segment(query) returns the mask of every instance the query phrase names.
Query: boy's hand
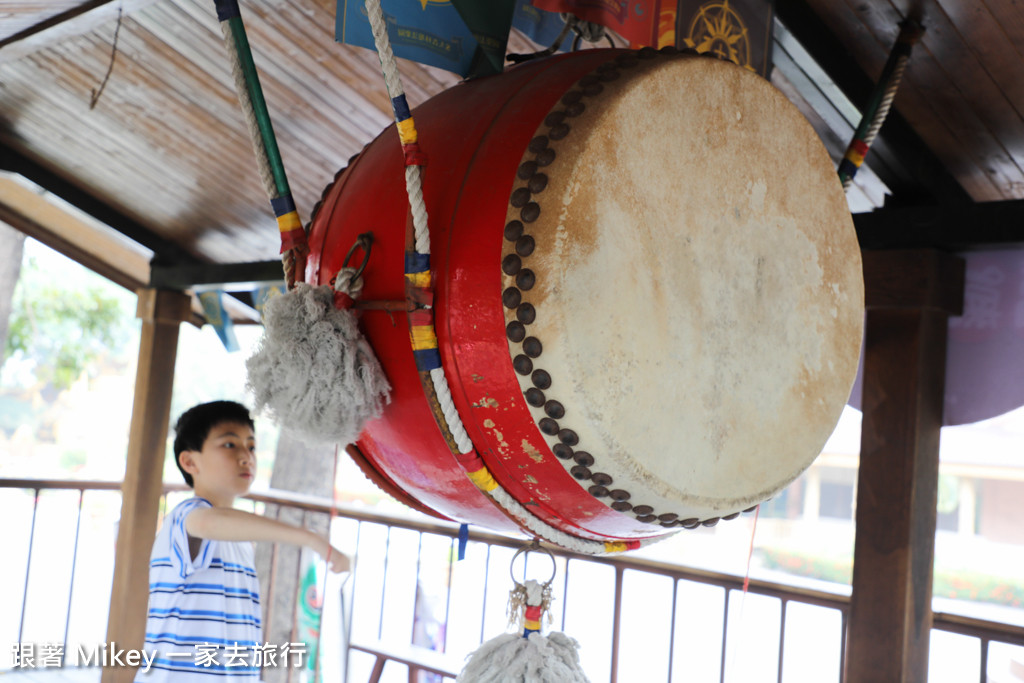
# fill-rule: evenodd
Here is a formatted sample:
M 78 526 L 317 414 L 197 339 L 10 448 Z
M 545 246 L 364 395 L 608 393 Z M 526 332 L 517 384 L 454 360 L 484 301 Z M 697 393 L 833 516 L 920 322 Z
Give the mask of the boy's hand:
M 339 573 L 351 570 L 351 561 L 348 556 L 338 549 L 332 546 L 324 538 L 318 538 L 318 544 L 313 548 L 324 560 L 328 562 L 330 571 L 335 573 Z
M 336 548 L 331 547 L 329 555 L 329 570 L 336 573 L 351 571 L 351 561 L 349 557 Z

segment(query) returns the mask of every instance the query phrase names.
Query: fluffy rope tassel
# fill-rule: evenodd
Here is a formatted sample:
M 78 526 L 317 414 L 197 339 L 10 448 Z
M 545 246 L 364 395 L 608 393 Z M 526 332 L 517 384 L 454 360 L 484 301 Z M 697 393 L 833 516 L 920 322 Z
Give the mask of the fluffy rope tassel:
M 538 632 L 530 634 L 526 639 L 520 634 L 506 633 L 487 641 L 470 656 L 465 667 L 457 679 L 457 683 L 590 683 L 580 667 L 577 640 L 558 632 L 551 632 L 547 637 Z
M 248 384 L 253 393 L 256 410 L 267 408 L 274 421 L 308 443 L 334 443 L 347 444 L 355 441 L 367 421 L 379 416 L 385 403 L 390 401 L 390 387 L 370 346 L 358 329 L 356 318 L 352 311 L 334 307 L 334 292 L 330 286 L 315 287 L 300 283 L 286 293 L 269 300 L 264 308 L 264 334 L 258 349 L 247 362 Z
M 457 683 L 590 683 L 581 668 L 578 653 L 579 644 L 576 640 L 559 632 L 551 632 L 546 638 L 540 631 L 542 616 L 547 613 L 550 601 L 549 584 L 542 585 L 533 579 L 518 585 L 510 595 L 509 608 L 510 624 L 520 620 L 524 630 L 522 634 L 508 633 L 500 635 L 484 643 L 467 658 L 467 664 L 457 678 Z

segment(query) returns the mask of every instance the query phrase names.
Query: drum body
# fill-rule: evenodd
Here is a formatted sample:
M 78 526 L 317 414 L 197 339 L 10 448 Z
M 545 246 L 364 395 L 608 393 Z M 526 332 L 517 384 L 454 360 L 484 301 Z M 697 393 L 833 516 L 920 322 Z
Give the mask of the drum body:
M 416 370 L 405 311 L 363 310 L 360 324 L 392 383 L 392 402 L 362 433 L 358 446 L 384 488 L 451 519 L 507 530 L 520 528 L 465 476 L 483 462 L 505 490 L 543 523 L 578 538 L 605 541 L 647 539 L 737 514 L 776 494 L 811 464 L 835 426 L 857 370 L 863 311 L 861 264 L 852 222 L 831 162 L 810 126 L 782 95 L 752 72 L 706 57 L 612 50 L 589 50 L 516 67 L 503 75 L 460 84 L 413 111 L 421 147 L 428 157 L 423 184 L 429 218 L 437 343 L 454 402 L 476 451 L 454 454 L 438 428 Z M 329 186 L 313 217 L 306 280 L 313 284 L 330 283 L 360 232 L 375 236 L 361 300 L 405 301 L 404 260 L 409 221 L 402 152 L 395 129 L 388 127 Z

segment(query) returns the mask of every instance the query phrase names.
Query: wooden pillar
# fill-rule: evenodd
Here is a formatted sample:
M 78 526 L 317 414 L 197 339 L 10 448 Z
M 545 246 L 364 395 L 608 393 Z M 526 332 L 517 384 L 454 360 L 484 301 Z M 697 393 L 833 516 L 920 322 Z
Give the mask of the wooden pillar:
M 937 495 L 939 434 L 942 421 L 948 317 L 962 313 L 964 266 L 962 259 L 932 250 L 865 252 L 864 261 L 867 313 L 862 407 L 863 419 L 856 516 L 856 535 L 845 683 L 926 683 L 932 613 L 931 606 Z
M 137 315 L 143 321 L 125 475 L 122 487 L 122 507 L 117 539 L 114 574 L 106 641 L 117 649 L 139 649 L 143 648 L 148 594 L 148 563 L 157 524 L 174 370 L 180 322 L 190 318 L 190 298 L 179 292 L 145 289 L 139 291 Z M 102 683 L 131 681 L 136 673 L 133 667 L 104 667 Z

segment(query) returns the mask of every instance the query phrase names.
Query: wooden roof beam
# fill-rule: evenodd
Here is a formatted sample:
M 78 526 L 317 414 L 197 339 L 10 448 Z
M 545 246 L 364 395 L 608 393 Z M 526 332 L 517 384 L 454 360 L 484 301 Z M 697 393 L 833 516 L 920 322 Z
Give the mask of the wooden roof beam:
M 93 195 L 43 163 L 4 141 L 0 140 L 0 169 L 19 174 L 73 206 L 152 252 L 156 263 L 194 264 L 200 262 L 197 257 L 175 244 L 160 237 L 137 220 Z
M 86 33 L 106 23 L 115 22 L 119 15 L 126 16 L 139 9 L 154 4 L 157 0 L 89 0 L 79 5 L 52 16 L 26 29 L 0 40 L 0 63 L 11 61 L 52 46 L 63 40 Z
M 861 248 L 867 250 L 932 248 L 952 252 L 989 249 L 1024 249 L 1024 199 L 951 206 L 926 206 L 885 208 L 874 212 L 853 215 L 856 230 Z
M 199 286 L 227 291 L 250 291 L 262 285 L 273 284 L 283 284 L 284 280 L 281 260 L 256 262 L 227 264 L 204 264 L 171 266 L 155 265 L 151 270 L 150 286 L 160 289 L 174 289 L 183 290 Z
M 901 205 L 931 203 L 943 205 L 960 205 L 972 203 L 972 199 L 901 116 L 894 110 L 889 113 L 866 161 L 892 191 L 891 202 Z M 816 65 L 822 69 L 848 100 L 861 109 L 869 99 L 876 80 L 861 70 L 850 55 L 839 47 L 840 43 L 804 0 L 775 0 L 775 16 L 802 46 Z M 804 94 L 813 99 L 813 94 Z

